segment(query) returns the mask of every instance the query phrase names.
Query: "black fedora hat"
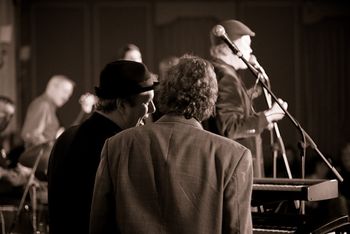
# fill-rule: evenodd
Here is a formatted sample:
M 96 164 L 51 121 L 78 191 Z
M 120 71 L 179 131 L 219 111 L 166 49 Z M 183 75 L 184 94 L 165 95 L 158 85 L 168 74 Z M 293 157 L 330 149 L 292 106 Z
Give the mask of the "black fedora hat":
M 106 65 L 104 69 L 100 72 L 100 82 L 99 87 L 95 87 L 95 93 L 99 98 L 108 99 L 123 98 L 140 93 L 151 90 L 158 84 L 155 75 L 149 72 L 146 66 L 142 63 L 137 62 L 128 60 L 117 60 Z

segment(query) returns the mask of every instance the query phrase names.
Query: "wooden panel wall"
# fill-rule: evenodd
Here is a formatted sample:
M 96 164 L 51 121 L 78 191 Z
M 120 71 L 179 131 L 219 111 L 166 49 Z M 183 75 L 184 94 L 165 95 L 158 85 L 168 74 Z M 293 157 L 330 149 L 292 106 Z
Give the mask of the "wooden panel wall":
M 198 1 L 137 0 L 133 1 L 111 0 L 33 0 L 29 1 L 20 1 L 23 7 L 21 29 L 20 47 L 29 45 L 31 57 L 19 72 L 21 96 L 19 106 L 21 106 L 22 119 L 30 100 L 42 92 L 50 76 L 55 73 L 68 74 L 77 84 L 73 98 L 62 109 L 60 114 L 66 127 L 72 121 L 79 110 L 78 99 L 84 91 L 93 91 L 93 87 L 97 85 L 100 71 L 107 62 L 116 58 L 119 48 L 126 43 L 131 42 L 136 44 L 141 48 L 144 61 L 153 72 L 157 73 L 160 60 L 169 55 L 181 55 L 188 52 L 209 58 L 209 32 L 213 25 L 223 19 L 236 18 L 246 23 L 256 34 L 252 45 L 254 53 L 269 75 L 274 93 L 289 103 L 289 112 L 298 120 L 307 119 L 303 122 L 311 126 L 304 126 L 306 130 L 313 128 L 315 135 L 322 135 L 318 144 L 329 152 L 336 148 L 337 142 L 341 140 L 341 134 L 331 142 L 327 140 L 329 134 L 322 129 L 321 122 L 309 123 L 316 120 L 309 107 L 313 103 L 305 104 L 305 87 L 306 71 L 310 77 L 318 76 L 309 68 L 304 59 L 308 55 L 313 62 L 315 54 L 308 54 L 302 47 L 306 36 L 304 32 L 309 30 L 302 18 L 307 12 L 309 16 L 308 21 L 315 20 L 315 14 L 324 14 L 341 21 L 329 6 L 338 6 L 330 3 L 313 11 L 307 11 L 302 7 L 317 5 L 317 1 L 270 0 Z M 285 143 L 295 147 L 301 136 L 286 117 L 279 125 Z M 339 5 L 335 10 L 345 15 L 349 15 L 349 11 Z M 257 107 L 262 109 L 267 107 L 262 97 Z M 307 90 L 317 97 L 316 89 Z M 334 132 L 332 123 L 330 123 L 329 132 Z M 330 113 L 326 113 L 323 119 L 329 118 Z M 255 81 L 247 74 L 247 80 Z M 317 112 L 323 109 L 317 105 Z M 339 58 L 340 62 L 348 60 Z M 342 87 L 344 93 L 348 88 Z M 323 21 L 319 21 L 322 29 Z
M 133 42 L 141 48 L 144 58 L 146 64 L 152 61 L 151 25 L 150 9 L 147 4 L 141 3 L 109 3 L 97 2 L 94 4 L 82 3 L 52 2 L 47 3 L 41 2 L 33 4 L 31 8 L 32 48 L 33 53 L 31 75 L 32 82 L 28 82 L 32 94 L 31 99 L 43 92 L 49 78 L 54 74 L 65 74 L 75 81 L 76 85 L 74 95 L 67 104 L 59 110 L 59 114 L 64 125 L 69 126 L 75 118 L 80 109 L 78 102 L 79 97 L 86 91 L 93 92 L 94 86 L 98 85 L 99 73 L 106 63 L 111 61 L 117 58 L 119 48 L 126 43 Z M 28 102 L 23 108 L 27 108 Z
M 261 2 L 248 2 L 240 4 L 240 17 L 243 18 L 256 34 L 252 41 L 253 54 L 255 54 L 259 62 L 264 68 L 270 79 L 271 85 L 271 89 L 276 96 L 288 102 L 288 110 L 294 118 L 299 119 L 300 114 L 296 111 L 300 109 L 298 87 L 300 74 L 299 73 L 299 36 L 298 9 L 297 4 L 290 2 L 281 2 L 266 2 L 262 4 Z M 290 145 L 297 150 L 297 141 L 301 139 L 298 130 L 286 116 L 283 120 L 278 122 L 282 138 L 283 138 L 285 145 Z M 269 138 L 269 132 L 265 130 L 264 137 L 264 143 L 265 155 L 273 156 L 269 152 Z M 267 105 L 264 97 L 259 99 L 259 107 L 266 109 Z M 265 160 L 271 160 L 271 157 Z
M 71 78 L 76 84 L 75 91 L 71 100 L 59 110 L 59 114 L 64 125 L 68 127 L 80 110 L 77 101 L 80 95 L 87 90 L 91 82 L 91 73 L 87 70 L 90 66 L 90 51 L 89 49 L 90 43 L 87 7 L 83 4 L 59 3 L 41 3 L 33 5 L 31 18 L 32 28 L 32 72 L 30 86 L 34 97 L 43 92 L 50 77 L 55 74 L 64 74 Z
M 94 77 L 95 83 L 97 83 L 100 71 L 104 66 L 107 63 L 117 58 L 120 47 L 128 43 L 136 44 L 141 50 L 143 57 L 143 62 L 151 67 L 153 62 L 152 25 L 151 8 L 148 3 L 119 2 L 99 2 L 93 5 L 93 10 L 92 21 L 93 31 Z
M 35 0 L 31 8 L 32 46 L 33 51 L 31 83 L 32 97 L 42 92 L 50 76 L 56 73 L 62 73 L 71 77 L 77 84 L 74 95 L 70 101 L 59 112 L 65 125 L 69 125 L 79 111 L 78 98 L 84 91 L 93 91 L 93 87 L 98 84 L 99 73 L 106 63 L 117 58 L 119 48 L 126 43 L 133 42 L 141 48 L 144 61 L 154 72 L 158 73 L 158 64 L 162 58 L 171 55 L 179 56 L 185 53 L 191 53 L 209 58 L 209 33 L 213 25 L 223 19 L 234 18 L 240 19 L 252 28 L 257 34 L 253 41 L 254 52 L 270 76 L 273 89 L 277 95 L 289 102 L 289 109 L 291 113 L 295 113 L 297 102 L 295 84 L 295 78 L 298 74 L 296 39 L 297 41 L 296 20 L 297 13 L 294 4 L 275 2 L 269 4 L 250 1 L 241 3 L 233 2 L 214 2 L 210 1 L 194 2 L 125 2 L 95 1 L 74 3 L 54 1 L 44 2 Z M 286 128 L 287 142 L 295 142 L 295 132 L 290 122 L 286 120 L 281 123 L 281 128 Z
M 185 53 L 190 53 L 204 57 L 209 59 L 209 49 L 210 45 L 209 34 L 212 27 L 221 20 L 235 17 L 235 13 L 237 8 L 237 4 L 233 2 L 216 2 L 204 1 L 199 4 L 196 2 L 161 2 L 156 4 L 155 9 L 155 34 L 156 36 L 154 41 L 155 45 L 155 60 L 159 63 L 161 59 L 170 56 L 180 56 Z

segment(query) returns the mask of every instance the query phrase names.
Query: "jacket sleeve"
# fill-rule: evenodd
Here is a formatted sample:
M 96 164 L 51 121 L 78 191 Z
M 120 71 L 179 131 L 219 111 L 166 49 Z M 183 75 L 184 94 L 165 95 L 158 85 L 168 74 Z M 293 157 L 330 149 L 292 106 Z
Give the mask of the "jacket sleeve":
M 263 112 L 254 113 L 252 110 L 252 103 L 243 84 L 236 73 L 227 69 L 229 68 L 225 68 L 221 73 L 222 77 L 220 77 L 218 85 L 219 87 L 219 97 L 216 106 L 218 126 L 221 134 L 232 139 L 236 139 L 250 137 L 260 134 L 268 125 L 267 120 Z
M 229 177 L 224 189 L 223 206 L 223 222 L 222 233 L 252 233 L 251 205 L 251 198 L 253 181 L 252 160 L 250 151 L 246 149 L 240 159 L 233 172 Z
M 45 128 L 46 119 L 48 118 L 49 108 L 45 103 L 34 103 L 36 104 L 31 104 L 28 109 L 22 130 L 21 135 L 24 141 L 29 145 L 37 145 L 43 143 L 48 140 L 46 140 L 46 138 L 43 133 Z
M 98 234 L 102 233 L 107 234 L 109 233 L 118 234 L 116 220 L 116 215 L 114 197 L 113 188 L 108 159 L 109 158 L 108 151 L 108 140 L 106 140 L 105 144 L 102 150 L 100 163 L 96 173 L 96 176 L 90 215 L 90 234 Z

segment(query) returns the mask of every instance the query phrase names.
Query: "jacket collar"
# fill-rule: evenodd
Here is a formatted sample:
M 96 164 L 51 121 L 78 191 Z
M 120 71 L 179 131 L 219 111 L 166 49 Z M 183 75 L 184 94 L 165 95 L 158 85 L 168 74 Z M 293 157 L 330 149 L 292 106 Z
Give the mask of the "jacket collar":
M 162 122 L 175 122 L 184 124 L 193 126 L 194 127 L 198 128 L 203 129 L 203 128 L 200 122 L 193 118 L 189 119 L 186 119 L 184 116 L 172 114 L 164 114 L 160 119 L 155 122 L 157 122 L 161 123 Z
M 123 130 L 114 122 L 110 119 L 103 115 L 97 111 L 94 111 L 91 115 L 87 120 L 87 121 L 92 122 L 99 122 L 100 125 L 98 126 L 101 128 L 103 128 L 111 130 L 113 132 L 119 132 Z

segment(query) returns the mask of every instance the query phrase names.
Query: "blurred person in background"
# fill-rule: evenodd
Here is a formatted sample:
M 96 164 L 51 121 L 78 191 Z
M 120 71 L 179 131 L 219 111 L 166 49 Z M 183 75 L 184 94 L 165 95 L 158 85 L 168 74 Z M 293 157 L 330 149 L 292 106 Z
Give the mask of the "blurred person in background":
M 27 148 L 49 142 L 54 140 L 63 132 L 64 128 L 60 124 L 59 120 L 56 113 L 57 109 L 63 106 L 69 99 L 73 93 L 74 86 L 74 82 L 64 75 L 53 75 L 47 84 L 45 92 L 41 95 L 33 100 L 28 107 L 21 134 Z
M 120 49 L 119 55 L 119 59 L 128 60 L 134 61 L 142 63 L 142 56 L 141 51 L 137 45 L 130 43 L 125 45 Z
M 81 109 L 73 123 L 72 126 L 77 125 L 84 121 L 85 120 L 90 116 L 94 109 L 98 99 L 96 95 L 89 93 L 91 92 L 87 92 L 80 96 L 79 101 L 80 106 L 81 104 Z
M 211 43 L 210 53 L 218 82 L 219 93 L 218 100 L 216 104 L 216 115 L 214 120 L 209 121 L 208 129 L 226 137 L 236 140 L 251 150 L 253 157 L 254 173 L 254 177 L 264 177 L 264 164 L 262 152 L 262 143 L 261 134 L 264 129 L 271 129 L 274 122 L 282 119 L 285 114 L 278 104 L 274 103 L 271 109 L 259 112 L 255 112 L 253 106 L 253 95 L 256 91 L 247 89 L 244 81 L 237 71 L 243 70 L 248 68 L 246 64 L 229 48 L 221 38 L 215 36 L 211 31 L 210 35 Z M 246 60 L 249 61 L 252 53 L 251 42 L 251 37 L 256 35 L 248 26 L 237 20 L 230 19 L 218 23 L 224 27 L 229 39 L 236 45 L 243 55 Z M 288 104 L 279 100 L 286 109 Z
M 32 198 L 36 199 L 38 207 L 38 224 L 42 230 L 47 229 L 48 219 L 47 206 L 48 202 L 47 193 L 47 171 L 49 156 L 56 138 L 66 129 L 61 124 L 57 115 L 57 109 L 63 106 L 70 98 L 72 96 L 75 84 L 71 79 L 64 75 L 53 75 L 47 83 L 45 91 L 31 102 L 28 107 L 23 125 L 21 135 L 25 145 L 25 151 L 20 155 L 19 162 L 25 166 L 33 169 L 34 171 L 36 179 L 38 179 L 35 194 L 30 194 Z
M 15 113 L 15 104 L 12 99 L 6 96 L 0 95 L 0 134 L 1 138 L 0 147 L 1 152 L 0 163 L 0 202 L 1 204 L 14 200 L 18 201 L 21 197 L 23 192 L 24 187 L 28 180 L 29 175 L 31 171 L 29 168 L 23 166 L 17 162 L 18 158 L 18 154 L 16 157 L 10 157 L 11 151 L 13 155 L 13 150 L 10 145 L 6 134 L 4 134 L 5 131 Z

